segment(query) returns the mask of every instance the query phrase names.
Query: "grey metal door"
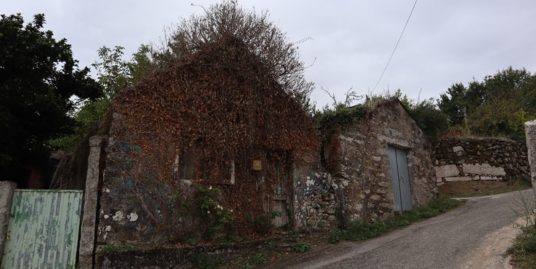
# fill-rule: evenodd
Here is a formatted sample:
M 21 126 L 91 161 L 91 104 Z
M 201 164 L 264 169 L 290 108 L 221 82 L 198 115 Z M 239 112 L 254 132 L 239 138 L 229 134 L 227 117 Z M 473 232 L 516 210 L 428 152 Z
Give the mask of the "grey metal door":
M 390 165 L 390 172 L 392 180 L 393 191 L 394 197 L 394 211 L 404 211 L 412 209 L 411 188 L 407 158 L 406 152 L 400 149 L 390 146 L 389 146 L 388 150 Z
M 7 236 L 7 242 L 2 261 L 1 269 L 21 268 L 30 269 L 52 268 L 56 269 L 75 268 L 76 256 L 80 226 L 81 207 L 83 192 L 75 190 L 71 191 L 63 190 L 15 190 L 13 197 Z

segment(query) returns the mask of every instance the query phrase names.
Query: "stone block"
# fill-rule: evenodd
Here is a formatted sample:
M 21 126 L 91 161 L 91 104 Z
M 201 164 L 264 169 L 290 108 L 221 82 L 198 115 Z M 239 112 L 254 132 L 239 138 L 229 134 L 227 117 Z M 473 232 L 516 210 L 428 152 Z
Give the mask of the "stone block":
M 379 201 L 381 198 L 381 196 L 376 194 L 374 194 L 370 196 L 370 199 L 374 201 Z
M 461 146 L 454 146 L 452 149 L 454 153 L 458 156 L 462 156 L 464 153 L 464 148 Z
M 459 176 L 459 171 L 456 165 L 450 164 L 450 165 L 435 166 L 436 178 L 439 179 L 445 177 Z
M 448 182 L 465 181 L 470 181 L 473 179 L 470 177 L 447 177 L 444 179 Z
M 463 164 L 463 172 L 466 174 L 488 175 L 495 176 L 504 176 L 507 174 L 506 173 L 503 167 L 498 167 L 492 166 L 486 163 L 482 164 Z
M 493 181 L 497 180 L 501 180 L 503 178 L 491 176 L 480 176 L 480 180 L 484 180 L 485 181 L 489 180 Z

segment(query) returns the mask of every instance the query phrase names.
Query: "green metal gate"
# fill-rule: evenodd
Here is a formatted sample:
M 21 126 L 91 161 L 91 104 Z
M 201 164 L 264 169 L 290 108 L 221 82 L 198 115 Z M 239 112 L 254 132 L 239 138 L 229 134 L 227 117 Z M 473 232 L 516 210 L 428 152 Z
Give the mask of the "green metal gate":
M 14 190 L 6 244 L 2 261 L 1 269 L 29 268 L 75 268 L 81 215 L 81 208 L 83 191 L 61 190 Z

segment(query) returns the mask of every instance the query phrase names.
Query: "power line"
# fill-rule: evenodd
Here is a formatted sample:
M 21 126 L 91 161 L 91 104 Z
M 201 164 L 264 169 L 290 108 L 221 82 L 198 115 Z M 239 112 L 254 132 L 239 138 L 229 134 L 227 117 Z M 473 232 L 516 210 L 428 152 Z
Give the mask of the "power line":
M 401 40 L 406 29 L 408 24 L 417 4 L 418 0 L 415 0 L 409 15 L 401 32 L 396 43 L 388 60 L 382 72 L 373 89 L 374 92 L 381 81 L 393 57 Z

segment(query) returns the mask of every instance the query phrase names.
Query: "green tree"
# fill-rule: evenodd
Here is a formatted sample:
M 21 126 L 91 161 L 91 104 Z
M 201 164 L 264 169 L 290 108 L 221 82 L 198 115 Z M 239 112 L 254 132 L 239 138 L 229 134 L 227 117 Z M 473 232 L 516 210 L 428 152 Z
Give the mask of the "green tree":
M 103 99 L 112 100 L 118 92 L 129 84 L 130 75 L 129 72 L 129 63 L 123 60 L 124 52 L 124 47 L 120 46 L 116 46 L 112 49 L 105 47 L 101 47 L 98 51 L 99 61 L 95 62 L 93 65 L 97 72 L 98 81 L 103 87 L 105 95 L 104 93 Z
M 440 95 L 440 99 L 438 101 L 438 107 L 443 113 L 447 115 L 450 125 L 462 125 L 464 121 L 467 106 L 466 99 L 467 88 L 461 83 L 457 83 L 448 88 L 446 93 Z
M 132 56 L 131 60 L 128 64 L 130 80 L 130 84 L 134 85 L 142 79 L 149 73 L 156 68 L 156 62 L 155 58 L 157 58 L 157 52 L 153 50 L 151 46 L 144 44 L 142 44 L 138 49 Z
M 25 24 L 22 15 L 1 15 L 0 22 L 0 93 L 0 124 L 2 131 L 0 135 L 0 180 L 21 180 L 27 176 L 26 166 L 39 166 L 48 159 L 49 149 L 46 140 L 66 134 L 72 131 L 73 119 L 68 115 L 73 112 L 76 104 L 73 100 L 73 96 L 82 101 L 98 98 L 102 93 L 100 85 L 88 76 L 89 68 L 78 69 L 77 62 L 73 59 L 70 46 L 65 39 L 55 40 L 52 31 L 43 29 L 45 18 L 42 14 L 35 15 L 32 22 Z
M 93 65 L 97 72 L 97 80 L 103 89 L 104 95 L 99 98 L 87 101 L 82 104 L 79 109 L 74 115 L 75 126 L 74 133 L 50 141 L 50 144 L 57 148 L 69 150 L 76 146 L 79 142 L 97 123 L 108 109 L 116 95 L 122 90 L 137 83 L 149 72 L 155 67 L 154 53 L 150 46 L 146 45 L 141 45 L 138 50 L 132 55 L 132 59 L 128 61 L 124 59 L 124 48 L 120 46 L 115 46 L 114 48 L 102 47 L 98 50 L 99 59 Z
M 419 126 L 423 131 L 430 139 L 434 144 L 441 134 L 448 130 L 448 119 L 447 115 L 441 112 L 436 105 L 432 99 L 430 99 L 417 103 L 411 102 L 408 110 Z
M 448 89 L 446 93 L 441 95 L 438 101 L 440 110 L 448 115 L 451 128 L 461 128 L 465 133 L 483 136 L 503 136 L 518 140 L 524 140 L 524 131 L 523 122 L 536 118 L 536 77 L 524 69 L 514 69 L 510 67 L 493 75 L 487 76 L 481 81 L 471 81 L 467 87 L 460 83 L 455 84 Z

